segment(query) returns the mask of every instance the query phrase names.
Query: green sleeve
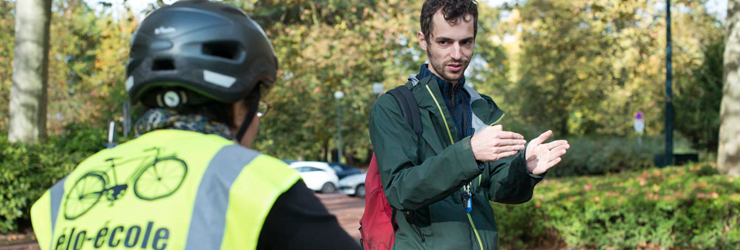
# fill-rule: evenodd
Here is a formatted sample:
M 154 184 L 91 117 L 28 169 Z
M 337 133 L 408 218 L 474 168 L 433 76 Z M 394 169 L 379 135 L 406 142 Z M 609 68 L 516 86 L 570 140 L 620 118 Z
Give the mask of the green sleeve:
M 469 137 L 458 142 L 448 147 L 435 156 L 427 158 L 419 164 L 415 164 L 418 160 L 417 140 L 424 140 L 421 138 L 417 138 L 412 129 L 407 123 L 395 99 L 389 95 L 382 95 L 371 110 L 369 129 L 372 142 L 374 147 L 378 168 L 388 202 L 393 207 L 400 210 L 412 210 L 443 199 L 482 173 L 475 160 L 471 149 Z M 424 131 L 424 133 L 432 133 L 435 131 Z
M 486 170 L 489 177 L 489 189 L 488 189 L 490 200 L 496 202 L 510 204 L 518 204 L 526 202 L 532 198 L 535 185 L 542 180 L 545 176 L 534 175 L 529 173 L 526 168 L 525 150 L 521 150 L 517 155 L 501 160 L 487 163 Z

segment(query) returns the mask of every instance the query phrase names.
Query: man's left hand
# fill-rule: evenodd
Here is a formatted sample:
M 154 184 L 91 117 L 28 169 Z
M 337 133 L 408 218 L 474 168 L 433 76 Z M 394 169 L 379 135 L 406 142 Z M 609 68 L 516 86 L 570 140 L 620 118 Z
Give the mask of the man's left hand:
M 553 167 L 561 161 L 561 157 L 565 154 L 570 146 L 566 140 L 559 140 L 543 144 L 552 134 L 552 131 L 548 130 L 535 139 L 531 140 L 526 149 L 526 155 L 527 169 L 531 174 L 538 175 L 544 174 L 548 170 Z

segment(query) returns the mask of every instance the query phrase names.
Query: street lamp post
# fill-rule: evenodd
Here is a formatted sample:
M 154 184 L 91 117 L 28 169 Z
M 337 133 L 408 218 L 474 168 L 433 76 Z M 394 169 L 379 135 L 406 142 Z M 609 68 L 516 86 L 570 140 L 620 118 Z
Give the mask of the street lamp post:
M 666 19 L 667 27 L 666 66 L 666 114 L 665 129 L 666 133 L 665 154 L 664 165 L 667 166 L 673 164 L 673 111 L 674 113 L 672 102 L 672 57 L 671 34 L 671 11 L 670 0 L 666 0 L 667 14 Z
M 340 100 L 344 97 L 344 93 L 339 90 L 334 92 L 334 96 L 337 101 L 338 113 L 337 123 L 338 137 L 338 153 L 337 162 L 341 164 L 342 155 L 342 151 L 341 140 L 342 142 L 341 135 L 341 104 Z

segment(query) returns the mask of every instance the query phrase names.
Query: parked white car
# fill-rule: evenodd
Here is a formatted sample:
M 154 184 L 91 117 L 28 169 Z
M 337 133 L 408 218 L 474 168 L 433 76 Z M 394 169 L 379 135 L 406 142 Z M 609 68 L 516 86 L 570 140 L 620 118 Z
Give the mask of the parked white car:
M 308 188 L 321 193 L 335 193 L 337 190 L 338 182 L 338 178 L 335 172 L 327 163 L 323 162 L 301 161 L 290 162 L 289 167 L 298 170 L 304 182 Z
M 339 186 L 340 192 L 350 196 L 356 196 L 364 199 L 366 193 L 365 189 L 365 185 L 366 173 L 362 173 L 360 174 L 356 174 L 348 176 L 339 181 Z

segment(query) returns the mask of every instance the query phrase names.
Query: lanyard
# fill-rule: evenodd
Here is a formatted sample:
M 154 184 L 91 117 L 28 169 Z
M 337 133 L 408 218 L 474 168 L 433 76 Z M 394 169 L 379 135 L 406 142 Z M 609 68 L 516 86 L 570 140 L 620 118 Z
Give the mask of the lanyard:
M 465 206 L 465 210 L 468 214 L 469 213 L 472 211 L 472 195 L 470 187 L 470 182 L 463 187 L 462 196 L 463 205 Z

